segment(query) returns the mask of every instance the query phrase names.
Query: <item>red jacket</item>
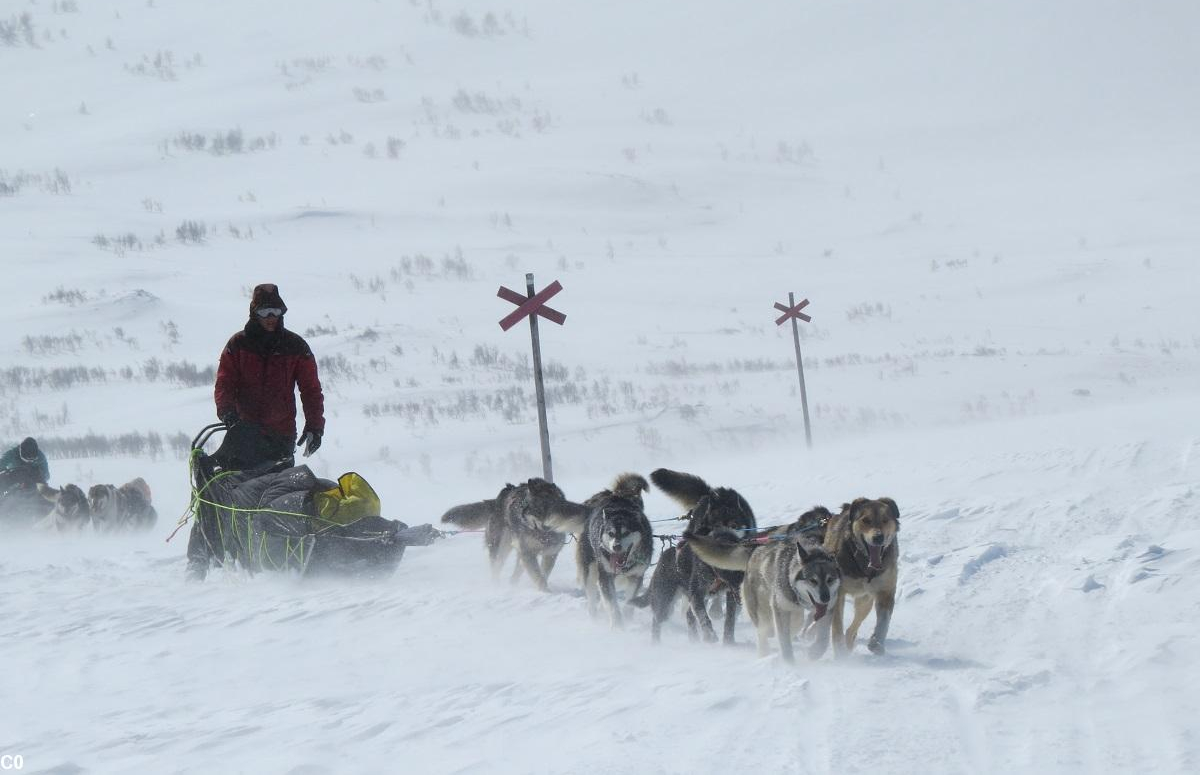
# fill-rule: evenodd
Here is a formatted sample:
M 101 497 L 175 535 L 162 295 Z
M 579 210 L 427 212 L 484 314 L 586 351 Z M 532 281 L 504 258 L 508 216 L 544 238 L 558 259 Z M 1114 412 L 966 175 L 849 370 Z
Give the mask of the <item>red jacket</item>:
M 271 434 L 293 438 L 297 436 L 295 389 L 298 385 L 304 412 L 306 429 L 324 433 L 323 395 L 315 359 L 307 343 L 298 335 L 281 327 L 274 335 L 268 333 L 254 319 L 241 331 L 232 336 L 221 356 L 215 386 L 215 400 L 218 418 L 234 409 L 241 419 L 260 425 Z

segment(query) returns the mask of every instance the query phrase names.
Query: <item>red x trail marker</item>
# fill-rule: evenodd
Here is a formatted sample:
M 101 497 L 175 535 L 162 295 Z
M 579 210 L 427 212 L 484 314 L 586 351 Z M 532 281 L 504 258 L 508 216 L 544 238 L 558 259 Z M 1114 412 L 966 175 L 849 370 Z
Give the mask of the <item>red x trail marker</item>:
M 775 320 L 776 325 L 781 325 L 790 319 L 795 318 L 807 322 L 811 322 L 811 317 L 805 314 L 800 311 L 810 304 L 809 299 L 804 299 L 793 307 L 777 302 L 773 306 L 784 314 Z
M 557 324 L 562 325 L 566 318 L 565 314 L 546 306 L 545 302 L 564 289 L 557 280 L 532 296 L 526 296 L 501 285 L 496 296 L 519 306 L 514 311 L 498 322 L 503 331 L 507 331 L 527 316 L 533 314 L 543 317 Z
M 779 302 L 774 303 L 774 308 L 784 313 L 774 321 L 779 326 L 790 320 L 791 322 L 800 389 L 801 399 L 807 446 L 811 449 L 812 445 L 811 431 L 806 388 L 800 344 L 798 321 L 811 322 L 811 317 L 801 311 L 810 304 L 809 299 L 804 299 L 797 304 L 794 299 L 794 293 L 789 292 L 788 303 L 784 304 Z
M 503 286 L 498 289 L 497 297 L 517 305 L 516 309 L 499 321 L 500 327 L 506 332 L 523 319 L 529 318 L 533 360 L 533 373 L 535 385 L 543 466 L 543 477 L 548 481 L 553 482 L 552 460 L 549 443 L 549 433 L 537 317 L 543 317 L 561 326 L 566 320 L 565 314 L 546 306 L 546 302 L 562 290 L 562 285 L 556 280 L 539 292 L 534 292 L 534 278 L 532 273 L 526 273 L 526 293 L 522 294 Z

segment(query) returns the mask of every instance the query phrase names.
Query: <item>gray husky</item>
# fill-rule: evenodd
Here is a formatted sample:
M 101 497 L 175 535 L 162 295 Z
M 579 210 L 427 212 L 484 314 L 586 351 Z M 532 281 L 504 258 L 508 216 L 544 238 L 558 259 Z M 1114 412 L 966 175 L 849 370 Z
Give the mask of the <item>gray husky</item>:
M 88 508 L 94 529 L 98 532 L 143 531 L 152 529 L 157 521 L 157 513 L 151 503 L 151 495 L 149 487 L 143 479 L 139 477 L 119 487 L 111 485 L 94 485 L 88 491 L 87 500 Z
M 618 582 L 624 587 L 629 600 L 633 598 L 640 590 L 653 553 L 652 528 L 644 512 L 641 493 L 649 489 L 645 478 L 635 474 L 620 474 L 609 490 L 602 491 L 583 502 L 587 509 L 584 515 L 553 516 L 546 521 L 553 527 L 572 534 L 577 538 L 576 553 L 579 583 L 587 596 L 589 613 L 596 617 L 598 610 L 598 597 L 604 599 L 613 628 L 622 627 L 622 618 L 616 592 Z
M 769 650 L 768 641 L 771 635 L 777 635 L 781 656 L 788 662 L 794 661 L 792 645 L 793 633 L 802 629 L 806 619 L 817 626 L 816 639 L 808 651 L 811 658 L 818 658 L 827 650 L 830 640 L 830 619 L 826 615 L 838 592 L 841 576 L 837 561 L 816 542 L 796 534 L 780 533 L 764 536 L 756 544 L 739 539 L 739 533 L 720 530 L 709 536 L 684 535 L 696 556 L 715 568 L 746 572 L 741 586 L 744 605 L 757 630 L 759 656 L 765 656 Z
M 586 517 L 587 507 L 567 500 L 562 490 L 552 483 L 540 478 L 532 478 L 520 485 L 506 485 L 496 498 L 454 507 L 442 516 L 441 521 L 467 529 L 484 529 L 486 545 L 494 577 L 498 577 L 509 554 L 515 549 L 518 554 L 518 564 L 511 579 L 515 582 L 524 568 L 540 591 L 548 591 L 548 578 L 565 543 L 565 535 L 549 526 L 548 519 L 578 519 Z

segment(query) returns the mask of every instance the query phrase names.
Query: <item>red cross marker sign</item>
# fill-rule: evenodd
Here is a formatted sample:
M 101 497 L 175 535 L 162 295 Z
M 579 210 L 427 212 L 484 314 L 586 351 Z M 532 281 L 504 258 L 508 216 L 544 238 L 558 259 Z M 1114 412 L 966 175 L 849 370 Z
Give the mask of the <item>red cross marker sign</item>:
M 782 325 L 787 321 L 794 318 L 807 322 L 811 322 L 811 317 L 800 311 L 810 304 L 809 299 L 804 299 L 793 307 L 777 302 L 773 306 L 784 314 L 775 320 L 776 325 Z
M 498 297 L 517 305 L 516 309 L 498 322 L 503 331 L 507 331 L 527 316 L 533 314 L 543 317 L 557 324 L 562 325 L 566 318 L 565 314 L 544 305 L 547 301 L 563 289 L 560 283 L 556 280 L 545 288 L 530 297 L 502 286 L 498 289 Z

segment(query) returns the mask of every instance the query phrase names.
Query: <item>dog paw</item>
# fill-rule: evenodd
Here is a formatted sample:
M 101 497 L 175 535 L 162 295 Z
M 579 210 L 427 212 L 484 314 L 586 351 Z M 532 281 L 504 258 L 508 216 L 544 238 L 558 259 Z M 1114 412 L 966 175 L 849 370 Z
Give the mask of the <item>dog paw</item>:
M 873 636 L 868 640 L 867 647 L 870 652 L 877 655 L 885 655 L 885 647 L 883 641 Z
M 714 630 L 705 630 L 703 633 L 703 641 L 706 643 L 713 643 L 717 642 L 718 638 Z

